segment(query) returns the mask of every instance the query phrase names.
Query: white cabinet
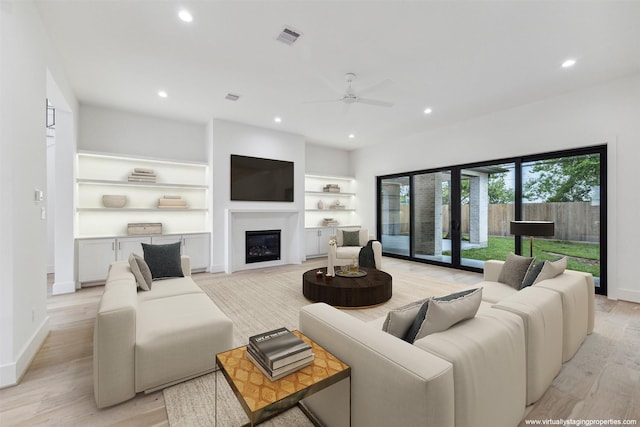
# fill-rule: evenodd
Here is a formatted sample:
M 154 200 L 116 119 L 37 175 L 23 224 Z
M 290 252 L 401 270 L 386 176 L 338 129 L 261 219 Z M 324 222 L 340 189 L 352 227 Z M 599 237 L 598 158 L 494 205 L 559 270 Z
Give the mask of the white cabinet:
M 306 258 L 327 255 L 328 251 L 328 243 L 331 235 L 335 234 L 335 229 L 330 227 L 324 227 L 320 228 L 310 228 L 306 229 Z
M 78 241 L 78 280 L 82 283 L 87 282 L 100 281 L 106 278 L 109 266 L 112 262 L 116 260 L 116 238 L 108 239 L 84 239 Z
M 135 253 L 140 256 L 144 256 L 141 243 L 152 244 L 167 244 L 181 242 L 181 254 L 190 256 L 192 271 L 205 271 L 209 268 L 210 258 L 209 233 L 195 233 L 182 235 L 140 236 L 113 237 L 90 239 L 77 239 L 78 269 L 78 281 L 84 285 L 93 282 L 103 282 L 107 276 L 109 265 L 115 261 L 127 261 L 131 253 Z
M 189 256 L 191 259 L 191 264 L 192 270 L 197 271 L 201 270 L 203 271 L 209 269 L 210 259 L 210 238 L 209 234 L 192 234 L 183 236 L 183 254 Z
M 142 243 L 149 244 L 152 242 L 152 238 L 148 236 L 144 237 L 121 237 L 116 239 L 116 259 L 120 261 L 128 260 L 130 254 L 134 253 L 142 257 L 144 256 L 142 245 Z
M 356 213 L 356 203 L 355 182 L 354 178 L 350 177 L 320 176 L 318 175 L 305 175 L 305 227 L 313 227 L 326 226 L 330 227 L 341 226 L 349 226 L 357 222 Z

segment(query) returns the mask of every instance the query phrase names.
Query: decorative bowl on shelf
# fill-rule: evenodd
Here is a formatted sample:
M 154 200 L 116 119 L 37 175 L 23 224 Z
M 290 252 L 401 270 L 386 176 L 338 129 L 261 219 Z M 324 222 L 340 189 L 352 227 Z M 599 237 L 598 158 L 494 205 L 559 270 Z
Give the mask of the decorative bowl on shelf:
M 103 206 L 109 208 L 122 208 L 126 205 L 127 201 L 127 195 L 103 195 L 102 200 Z

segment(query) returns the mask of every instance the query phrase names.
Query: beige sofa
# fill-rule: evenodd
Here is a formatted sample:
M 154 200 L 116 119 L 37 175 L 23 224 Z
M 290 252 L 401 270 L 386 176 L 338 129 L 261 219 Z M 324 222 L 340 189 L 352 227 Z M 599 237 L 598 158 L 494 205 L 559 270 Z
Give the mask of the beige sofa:
M 514 427 L 522 418 L 525 410 L 526 388 L 524 326 L 520 317 L 506 311 L 498 310 L 483 302 L 474 318 L 459 323 L 446 330 L 419 339 L 412 345 L 381 330 L 383 318 L 367 323 L 323 303 L 308 305 L 301 309 L 299 322 L 301 331 L 351 366 L 350 387 L 348 381 L 335 389 L 327 389 L 305 400 L 305 404 L 325 425 L 367 427 L 398 425 L 418 425 L 432 427 Z
M 456 324 L 447 330 L 418 339 L 412 345 L 382 331 L 383 318 L 366 323 L 325 304 L 315 304 L 303 307 L 300 313 L 300 330 L 352 367 L 351 382 L 330 391 L 326 390 L 306 400 L 305 404 L 328 426 L 349 426 L 349 415 L 353 426 L 419 425 L 429 427 L 513 427 L 521 421 L 525 406 L 538 400 L 549 387 L 565 361 L 574 355 L 588 333 L 593 330 L 594 308 L 594 293 L 593 278 L 587 274 L 566 270 L 561 274 L 519 291 L 497 281 L 504 263 L 500 261 L 488 261 L 485 265 L 485 281 L 475 286 L 483 288 L 483 301 L 475 317 Z
M 96 403 L 99 408 L 110 406 L 134 397 L 137 392 L 156 390 L 212 371 L 215 365 L 215 354 L 232 348 L 232 322 L 190 278 L 190 259 L 182 256 L 182 267 L 185 277 L 153 281 L 151 291 L 138 292 L 135 279 L 127 262 L 115 262 L 110 267 L 103 295 L 99 304 L 94 331 L 94 394 Z

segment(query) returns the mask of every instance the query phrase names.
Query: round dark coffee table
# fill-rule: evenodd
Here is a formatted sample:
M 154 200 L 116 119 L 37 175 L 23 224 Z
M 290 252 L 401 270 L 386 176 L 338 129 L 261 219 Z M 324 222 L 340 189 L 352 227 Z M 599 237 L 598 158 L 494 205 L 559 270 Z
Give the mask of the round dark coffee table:
M 360 270 L 366 271 L 367 275 L 363 277 L 345 277 L 337 276 L 330 278 L 324 276 L 326 268 L 309 270 L 303 274 L 303 295 L 308 299 L 315 302 L 324 302 L 332 306 L 345 307 L 360 307 L 377 305 L 389 300 L 392 295 L 392 277 L 387 273 L 378 269 L 360 267 Z M 322 276 L 315 275 L 318 270 L 322 271 Z

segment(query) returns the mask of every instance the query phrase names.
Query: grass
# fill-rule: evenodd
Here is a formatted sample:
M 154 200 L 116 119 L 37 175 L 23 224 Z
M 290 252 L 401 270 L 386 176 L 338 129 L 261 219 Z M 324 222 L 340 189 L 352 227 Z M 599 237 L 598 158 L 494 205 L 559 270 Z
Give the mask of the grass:
M 600 245 L 596 244 L 537 239 L 534 242 L 534 254 L 537 263 L 544 260 L 555 260 L 562 256 L 567 256 L 568 269 L 590 273 L 595 277 L 600 277 Z M 493 259 L 502 260 L 506 259 L 507 255 L 514 250 L 514 240 L 510 237 L 489 237 L 489 242 L 488 247 L 482 248 L 462 250 L 461 257 L 466 258 L 480 260 L 488 260 Z M 528 255 L 529 249 L 529 244 L 528 239 L 523 239 L 522 243 L 523 255 Z M 442 254 L 450 255 L 450 252 Z

